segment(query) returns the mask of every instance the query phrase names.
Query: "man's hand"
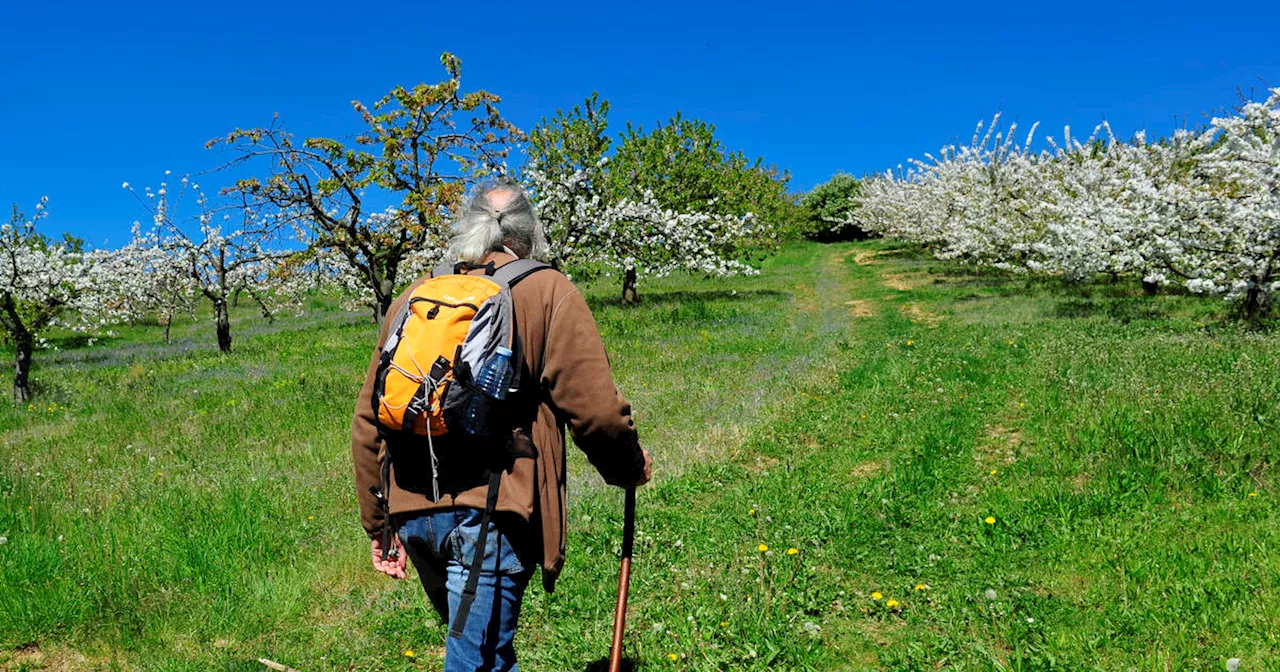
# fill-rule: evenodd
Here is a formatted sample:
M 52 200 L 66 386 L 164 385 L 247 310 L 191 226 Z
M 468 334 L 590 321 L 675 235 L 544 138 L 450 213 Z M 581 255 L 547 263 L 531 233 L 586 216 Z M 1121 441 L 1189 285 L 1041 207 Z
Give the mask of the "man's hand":
M 371 541 L 371 561 L 374 569 L 394 579 L 406 579 L 406 553 L 397 535 L 392 535 L 393 543 L 386 561 L 382 561 L 382 549 L 381 540 L 375 537 Z
M 642 451 L 644 459 L 644 472 L 641 478 L 631 485 L 631 487 L 636 487 L 644 485 L 652 479 L 652 460 L 648 451 L 642 448 Z

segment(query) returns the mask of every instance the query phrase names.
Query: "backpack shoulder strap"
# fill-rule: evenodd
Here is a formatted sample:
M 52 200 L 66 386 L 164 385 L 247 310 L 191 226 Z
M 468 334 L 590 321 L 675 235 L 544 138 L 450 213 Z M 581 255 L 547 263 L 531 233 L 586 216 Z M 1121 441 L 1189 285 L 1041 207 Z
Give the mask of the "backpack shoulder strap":
M 518 258 L 497 268 L 493 276 L 494 280 L 505 284 L 509 287 L 513 287 L 528 276 L 542 270 L 552 268 L 547 264 L 538 260 Z

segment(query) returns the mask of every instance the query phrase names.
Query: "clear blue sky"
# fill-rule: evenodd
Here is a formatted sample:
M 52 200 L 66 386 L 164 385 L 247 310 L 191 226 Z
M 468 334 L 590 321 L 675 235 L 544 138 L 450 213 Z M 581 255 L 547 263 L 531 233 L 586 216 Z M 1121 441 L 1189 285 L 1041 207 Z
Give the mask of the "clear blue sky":
M 523 128 L 597 90 L 612 102 L 615 127 L 630 119 L 648 125 L 677 111 L 715 123 L 725 143 L 791 170 L 794 188 L 809 188 L 840 169 L 857 174 L 884 169 L 971 133 L 974 123 L 998 111 L 1058 135 L 1064 123 L 1085 134 L 1104 116 L 1125 136 L 1142 127 L 1159 135 L 1237 102 L 1237 88 L 1280 86 L 1280 3 L 1016 3 L 891 2 L 822 4 L 799 2 L 630 3 L 360 2 L 50 2 L 4 2 L 0 9 L 0 203 L 31 207 L 42 194 L 51 198 L 47 232 L 71 231 L 96 246 L 121 244 L 141 211 L 119 184 L 156 184 L 166 168 L 180 175 L 217 165 L 220 155 L 203 149 L 205 140 L 239 126 L 265 125 L 277 112 L 292 131 L 301 135 L 350 133 L 360 126 L 349 100 L 372 101 L 394 85 L 440 80 L 439 53 L 448 49 L 463 58 L 464 85 L 503 95 L 505 114 Z

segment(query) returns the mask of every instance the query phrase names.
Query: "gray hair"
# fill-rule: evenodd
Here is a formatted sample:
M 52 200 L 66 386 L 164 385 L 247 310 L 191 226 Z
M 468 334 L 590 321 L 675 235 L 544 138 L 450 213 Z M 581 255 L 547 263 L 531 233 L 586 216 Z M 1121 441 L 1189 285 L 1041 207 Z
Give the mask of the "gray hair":
M 542 224 L 528 195 L 518 182 L 506 177 L 483 181 L 478 185 L 450 227 L 448 253 L 453 260 L 478 264 L 489 252 L 508 248 L 521 258 L 543 258 L 549 249 Z

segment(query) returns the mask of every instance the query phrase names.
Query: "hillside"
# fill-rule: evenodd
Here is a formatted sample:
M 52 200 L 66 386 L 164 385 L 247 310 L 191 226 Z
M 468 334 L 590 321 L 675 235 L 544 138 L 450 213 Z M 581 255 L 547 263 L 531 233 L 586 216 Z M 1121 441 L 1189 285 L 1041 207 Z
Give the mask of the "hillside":
M 935 261 L 905 246 L 872 242 L 836 245 L 796 244 L 767 261 L 760 277 L 717 280 L 674 278 L 642 284 L 640 307 L 620 306 L 614 284 L 587 287 L 618 376 L 655 458 L 656 483 L 642 490 L 628 648 L 644 669 L 1220 669 L 1229 657 L 1260 670 L 1280 659 L 1280 523 L 1273 466 L 1280 458 L 1280 345 L 1274 333 L 1248 331 L 1225 318 L 1221 301 L 1173 294 L 1148 298 L 1128 283 L 1068 286 L 1055 279 L 1027 279 Z M 35 361 L 39 396 L 31 406 L 0 408 L 0 669 L 257 670 L 260 655 L 306 672 L 334 669 L 439 669 L 443 635 L 415 582 L 392 583 L 373 573 L 355 511 L 347 434 L 352 403 L 374 338 L 368 318 L 317 301 L 303 314 L 268 323 L 246 308 L 235 316 L 236 352 L 219 356 L 209 323 L 180 324 L 166 346 L 157 327 L 134 327 L 90 348 L 68 340 Z M 571 458 L 570 560 L 554 596 L 530 589 L 519 641 L 523 669 L 578 670 L 607 653 L 620 537 L 621 493 L 603 486 L 576 452 Z

